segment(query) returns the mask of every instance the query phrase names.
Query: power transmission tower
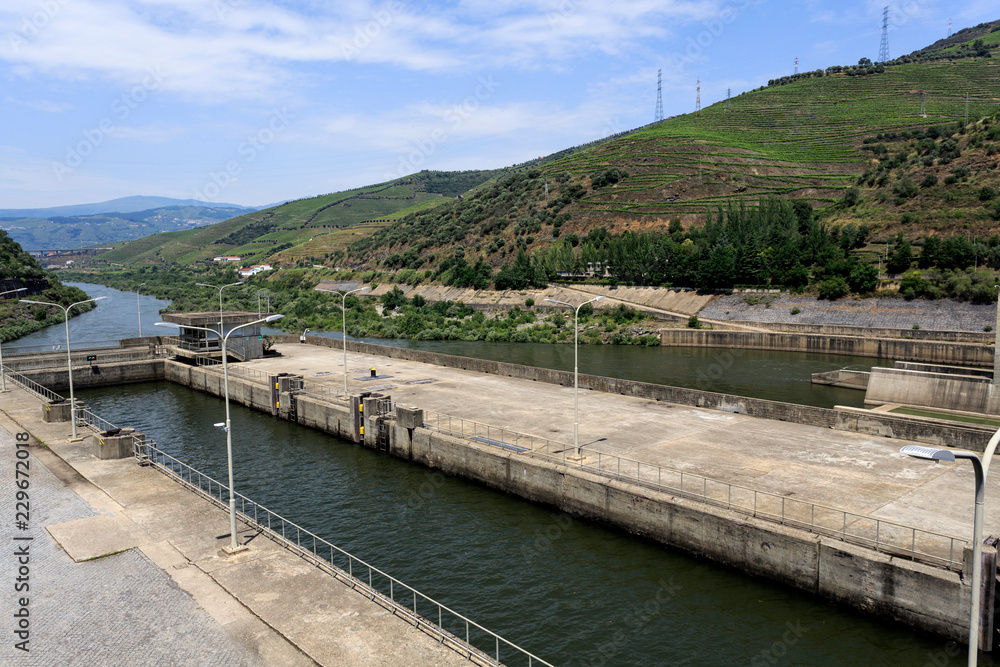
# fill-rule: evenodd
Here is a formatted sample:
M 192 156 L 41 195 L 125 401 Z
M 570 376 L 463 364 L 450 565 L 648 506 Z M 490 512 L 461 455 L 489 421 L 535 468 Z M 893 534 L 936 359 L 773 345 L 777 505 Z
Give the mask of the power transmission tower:
M 885 5 L 883 13 L 882 36 L 879 57 L 879 62 L 883 63 L 889 61 L 888 29 L 889 21 L 889 7 Z
M 922 117 L 926 118 L 925 103 L 926 97 L 926 93 L 922 91 L 921 106 L 920 113 L 921 117 Z
M 697 81 L 696 108 L 696 114 L 700 114 L 701 106 L 700 83 L 700 77 Z
M 966 95 L 965 114 L 965 120 L 964 125 L 968 127 L 969 119 L 969 95 L 968 91 Z
M 657 80 L 657 92 L 656 107 L 654 117 L 654 122 L 662 121 L 664 117 L 662 98 L 662 69 L 658 69 Z
M 799 70 L 798 71 L 799 59 L 798 57 L 795 57 L 794 73 L 797 74 Z
M 731 88 L 730 88 L 728 89 L 727 90 L 727 100 L 726 109 L 728 112 L 731 108 Z
M 953 32 L 953 20 L 949 18 L 948 25 L 948 37 L 952 36 Z

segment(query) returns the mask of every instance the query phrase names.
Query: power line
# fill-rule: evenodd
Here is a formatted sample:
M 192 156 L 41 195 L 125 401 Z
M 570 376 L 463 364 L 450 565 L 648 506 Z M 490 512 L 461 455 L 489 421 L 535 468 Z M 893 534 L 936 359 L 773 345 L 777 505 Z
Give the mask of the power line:
M 881 43 L 879 57 L 879 62 L 885 63 L 890 60 L 888 38 L 889 12 L 889 6 L 885 6 L 883 10 L 883 19 Z
M 654 115 L 654 122 L 662 121 L 664 117 L 662 98 L 662 69 L 658 69 L 657 80 L 657 92 L 656 107 Z

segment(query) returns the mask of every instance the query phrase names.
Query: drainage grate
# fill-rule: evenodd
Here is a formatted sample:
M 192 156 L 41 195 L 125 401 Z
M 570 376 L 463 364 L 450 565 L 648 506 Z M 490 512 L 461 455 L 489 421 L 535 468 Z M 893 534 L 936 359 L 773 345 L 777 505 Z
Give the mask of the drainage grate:
M 412 385 L 417 385 L 431 383 L 438 381 L 432 377 L 428 379 L 424 379 L 413 381 L 408 382 L 405 384 Z

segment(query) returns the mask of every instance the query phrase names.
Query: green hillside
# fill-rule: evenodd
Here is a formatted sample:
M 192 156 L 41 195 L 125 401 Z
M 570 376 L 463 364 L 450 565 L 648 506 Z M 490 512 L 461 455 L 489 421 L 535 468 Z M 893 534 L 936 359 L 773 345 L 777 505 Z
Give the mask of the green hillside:
M 64 312 L 59 308 L 19 303 L 21 298 L 26 298 L 68 306 L 73 303 L 87 299 L 87 295 L 80 289 L 63 285 L 57 277 L 45 273 L 34 258 L 30 255 L 4 231 L 0 231 L 0 294 L 24 288 L 24 292 L 8 293 L 0 298 L 0 342 L 6 342 L 64 320 Z M 71 316 L 88 310 L 93 306 L 86 304 L 74 309 Z
M 384 224 L 402 212 L 421 209 L 463 192 L 495 176 L 493 171 L 469 171 L 465 172 L 425 172 L 382 184 L 288 202 L 279 206 L 235 217 L 203 228 L 153 235 L 133 241 L 100 256 L 91 266 L 108 265 L 118 263 L 164 263 L 195 264 L 219 255 L 240 255 L 246 263 L 294 259 L 304 254 L 321 258 L 343 248 L 359 230 L 370 230 Z

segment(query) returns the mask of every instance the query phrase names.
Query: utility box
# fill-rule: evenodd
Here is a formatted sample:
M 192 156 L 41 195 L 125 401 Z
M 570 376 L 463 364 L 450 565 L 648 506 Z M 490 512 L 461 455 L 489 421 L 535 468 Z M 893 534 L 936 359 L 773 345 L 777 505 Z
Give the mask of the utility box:
M 72 419 L 72 405 L 70 401 L 65 399 L 62 401 L 54 402 L 50 402 L 42 406 L 42 418 L 43 422 L 51 423 L 60 422 L 70 422 Z
M 127 458 L 134 456 L 133 440 L 138 439 L 144 443 L 144 434 L 136 433 L 129 427 L 116 432 L 105 432 L 92 436 L 93 452 L 96 458 L 103 460 L 107 460 Z

